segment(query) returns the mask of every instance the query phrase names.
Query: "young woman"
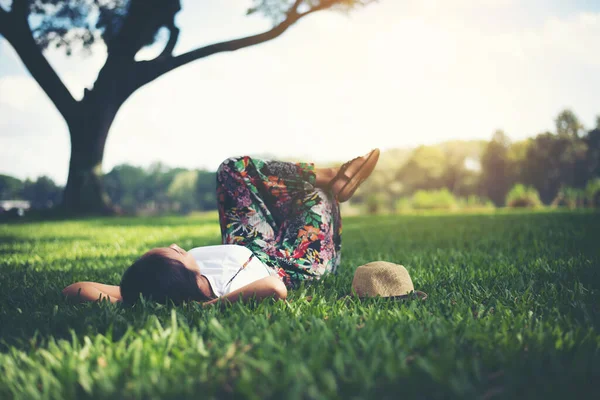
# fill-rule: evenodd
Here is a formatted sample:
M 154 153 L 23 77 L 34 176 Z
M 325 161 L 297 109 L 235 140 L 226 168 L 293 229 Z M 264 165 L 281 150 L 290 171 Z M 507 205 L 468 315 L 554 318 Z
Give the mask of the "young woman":
M 107 285 L 93 282 L 80 282 L 69 285 L 62 291 L 65 296 L 76 301 L 96 301 L 104 299 L 113 302 L 133 303 L 141 296 L 163 303 L 170 301 L 178 304 L 184 301 L 200 301 L 209 306 L 220 300 L 231 302 L 269 298 L 286 299 L 288 289 L 307 279 L 318 279 L 326 272 L 335 272 L 340 262 L 341 236 L 341 221 L 338 202 L 347 201 L 359 186 L 372 172 L 379 157 L 380 150 L 376 149 L 362 157 L 358 157 L 337 168 L 315 168 L 312 164 L 266 161 L 248 157 L 230 158 L 223 162 L 217 170 L 217 191 L 220 224 L 223 245 L 199 247 L 186 251 L 174 244 L 168 247 L 152 249 L 144 254 L 125 271 L 119 286 Z

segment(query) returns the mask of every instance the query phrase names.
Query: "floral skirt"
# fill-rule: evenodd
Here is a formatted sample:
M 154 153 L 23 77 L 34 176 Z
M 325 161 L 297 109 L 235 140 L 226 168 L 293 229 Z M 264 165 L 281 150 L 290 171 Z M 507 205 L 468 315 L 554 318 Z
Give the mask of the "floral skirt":
M 341 220 L 338 202 L 322 190 L 315 187 L 315 175 L 313 164 L 266 161 L 246 156 L 228 159 L 221 164 L 217 172 L 217 193 L 222 240 L 223 244 L 237 244 L 249 248 L 262 262 L 276 270 L 288 287 L 293 287 L 303 280 L 319 278 L 326 272 L 335 272 L 340 262 L 341 238 Z

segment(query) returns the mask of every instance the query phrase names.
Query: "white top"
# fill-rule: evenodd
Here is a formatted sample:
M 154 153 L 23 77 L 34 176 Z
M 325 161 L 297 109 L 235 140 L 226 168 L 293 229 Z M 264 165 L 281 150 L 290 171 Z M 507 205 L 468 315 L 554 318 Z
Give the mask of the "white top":
M 220 297 L 258 280 L 275 274 L 275 271 L 264 264 L 247 248 L 243 246 L 232 244 L 227 244 L 194 248 L 188 251 L 195 259 L 199 267 L 201 274 L 207 278 L 215 295 Z

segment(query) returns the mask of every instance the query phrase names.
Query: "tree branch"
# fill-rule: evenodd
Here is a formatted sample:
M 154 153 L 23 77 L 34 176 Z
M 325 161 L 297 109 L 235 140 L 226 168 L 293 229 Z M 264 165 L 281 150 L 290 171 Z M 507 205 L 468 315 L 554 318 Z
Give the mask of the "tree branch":
M 137 62 L 138 70 L 137 78 L 138 80 L 137 85 L 138 88 L 152 81 L 162 75 L 172 70 L 199 59 L 204 58 L 217 53 L 233 51 L 243 48 L 259 44 L 274 39 L 282 34 L 294 23 L 303 16 L 290 14 L 287 18 L 278 25 L 268 31 L 258 34 L 242 38 L 217 43 L 193 50 L 175 57 L 169 57 L 165 59 L 159 59 Z
M 296 0 L 295 2 L 286 14 L 288 18 L 290 17 L 297 16 L 298 14 L 298 8 L 302 3 L 305 0 Z
M 0 5 L 0 34 L 4 35 L 4 30 L 7 25 L 8 25 L 8 17 L 9 13 L 2 7 Z
M 77 102 L 72 96 L 60 78 L 43 55 L 34 39 L 27 21 L 27 10 L 22 7 L 27 2 L 15 0 L 10 13 L 2 12 L 0 20 L 5 18 L 10 23 L 3 25 L 2 33 L 6 39 L 14 48 L 23 63 L 32 76 L 48 96 L 58 110 L 68 123 L 71 117 L 76 110 Z
M 5 9 L 0 6 L 0 34 L 6 36 L 13 25 L 26 20 L 27 14 L 27 9 L 24 4 L 26 4 L 24 0 L 13 0 L 10 11 Z
M 310 9 L 305 12 L 300 14 L 300 17 L 303 17 L 318 11 L 321 11 L 332 7 L 338 3 L 336 0 L 322 0 L 320 4 L 318 6 L 310 8 Z
M 28 2 L 25 0 L 13 0 L 11 7 L 11 14 L 14 15 L 22 17 L 27 17 L 28 13 Z

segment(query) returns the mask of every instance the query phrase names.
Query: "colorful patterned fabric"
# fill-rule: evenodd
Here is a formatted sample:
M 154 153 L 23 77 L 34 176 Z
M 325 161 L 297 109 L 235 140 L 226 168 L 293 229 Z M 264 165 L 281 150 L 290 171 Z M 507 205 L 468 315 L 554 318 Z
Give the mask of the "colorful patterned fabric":
M 315 174 L 313 164 L 266 161 L 246 156 L 224 160 L 217 172 L 217 192 L 222 240 L 223 244 L 238 244 L 249 248 L 262 262 L 276 270 L 288 287 L 293 287 L 304 280 L 318 278 L 326 272 L 335 272 L 340 262 L 341 238 L 341 220 L 338 202 L 322 190 L 315 187 Z

